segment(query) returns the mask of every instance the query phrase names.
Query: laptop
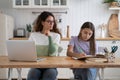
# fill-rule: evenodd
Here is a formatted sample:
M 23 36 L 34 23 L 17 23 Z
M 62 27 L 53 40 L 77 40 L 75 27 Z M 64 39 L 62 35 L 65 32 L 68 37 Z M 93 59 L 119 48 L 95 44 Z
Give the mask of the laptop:
M 34 41 L 26 40 L 7 40 L 6 43 L 8 55 L 8 59 L 10 60 L 19 61 L 40 61 L 44 59 L 42 58 L 37 58 L 36 46 L 35 45 Z

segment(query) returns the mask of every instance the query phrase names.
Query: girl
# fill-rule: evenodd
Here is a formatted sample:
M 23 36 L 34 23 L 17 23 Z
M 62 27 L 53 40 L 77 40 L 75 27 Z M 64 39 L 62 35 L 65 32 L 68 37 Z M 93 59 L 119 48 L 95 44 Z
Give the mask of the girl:
M 38 17 L 35 23 L 34 30 L 33 34 L 32 32 L 29 38 L 29 40 L 33 40 L 35 42 L 37 50 L 37 55 L 40 56 L 56 56 L 58 52 L 58 50 L 60 39 L 60 35 L 61 35 L 57 27 L 55 20 L 55 18 L 52 13 L 44 11 L 44 12 L 41 13 Z M 57 68 L 34 68 L 30 69 L 30 70 L 28 74 L 27 80 L 56 80 L 56 77 L 58 73 L 56 69 Z
M 87 55 L 95 55 L 96 51 L 95 35 L 95 30 L 94 25 L 90 22 L 85 22 L 82 26 L 80 32 L 78 36 L 76 36 L 72 37 L 72 38 L 69 43 L 67 51 L 67 55 L 71 57 L 81 57 Z M 94 68 L 76 68 L 78 69 L 73 69 L 74 78 L 80 80 L 94 80 L 96 76 L 96 69 Z

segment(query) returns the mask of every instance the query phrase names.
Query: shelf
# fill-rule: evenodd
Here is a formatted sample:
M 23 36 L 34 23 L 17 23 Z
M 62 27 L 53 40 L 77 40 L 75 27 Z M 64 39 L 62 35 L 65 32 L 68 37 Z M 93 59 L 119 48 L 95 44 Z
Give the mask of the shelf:
M 110 7 L 109 10 L 120 10 L 120 7 Z
M 102 41 L 100 40 L 105 41 L 108 40 L 106 41 L 113 40 L 120 40 L 120 38 L 115 38 L 107 37 L 105 38 L 96 38 L 97 41 Z M 29 39 L 24 37 L 22 38 L 10 38 L 10 40 L 27 40 Z M 71 39 L 69 38 L 62 38 L 61 41 L 69 41 Z
M 8 40 L 28 40 L 28 38 L 23 37 L 17 38 L 19 37 L 15 38 L 11 38 Z
M 16 37 L 14 38 L 10 38 L 10 40 L 27 40 L 29 39 L 24 37 L 18 38 L 20 37 Z M 71 39 L 69 38 L 63 38 L 60 40 L 65 41 L 69 41 Z
M 96 38 L 97 41 L 102 41 L 100 40 L 105 41 L 108 40 L 106 41 L 115 40 L 120 40 L 120 38 L 117 38 L 107 37 L 105 38 Z
M 62 38 L 61 41 L 69 41 L 71 39 L 69 38 Z

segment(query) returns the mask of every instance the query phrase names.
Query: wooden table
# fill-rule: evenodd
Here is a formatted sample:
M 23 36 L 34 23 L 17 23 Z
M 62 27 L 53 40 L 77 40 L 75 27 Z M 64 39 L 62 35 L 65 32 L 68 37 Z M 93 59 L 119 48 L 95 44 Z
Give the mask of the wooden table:
M 65 56 L 51 57 L 45 57 L 46 59 L 42 61 L 38 62 L 21 62 L 13 61 L 9 61 L 7 56 L 0 56 L 0 68 L 9 68 L 9 80 L 10 80 L 10 76 L 12 75 L 10 75 L 12 67 L 13 68 L 18 68 L 18 72 L 20 76 L 21 72 L 21 70 L 19 69 L 24 68 L 116 68 L 120 67 L 120 59 L 116 59 L 115 63 L 85 63 L 84 61 L 76 60 L 75 60 L 70 57 Z M 19 80 L 21 80 L 20 78 Z

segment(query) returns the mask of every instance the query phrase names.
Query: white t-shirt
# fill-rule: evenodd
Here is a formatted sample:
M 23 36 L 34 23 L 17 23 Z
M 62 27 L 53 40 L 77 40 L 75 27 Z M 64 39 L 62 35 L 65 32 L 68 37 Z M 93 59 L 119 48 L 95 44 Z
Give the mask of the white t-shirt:
M 35 44 L 38 45 L 48 45 L 49 41 L 48 38 L 49 37 L 39 32 L 34 32 L 32 33 L 31 34 L 29 38 L 29 40 L 31 40 L 35 41 Z M 50 32 L 50 36 L 52 37 L 53 43 L 55 43 L 59 45 L 60 41 L 60 35 L 56 33 L 52 32 Z
M 35 42 L 35 45 L 39 45 L 39 51 L 37 48 L 37 52 L 38 56 L 47 56 L 48 54 L 48 47 L 49 43 L 48 36 L 46 36 L 46 35 L 39 32 L 35 32 L 31 33 L 31 34 L 29 38 L 29 40 L 31 40 Z M 50 35 L 52 39 L 53 43 L 57 44 L 59 47 L 60 43 L 60 35 L 58 33 L 50 32 Z M 53 53 L 57 55 L 59 53 L 57 52 L 55 53 Z

